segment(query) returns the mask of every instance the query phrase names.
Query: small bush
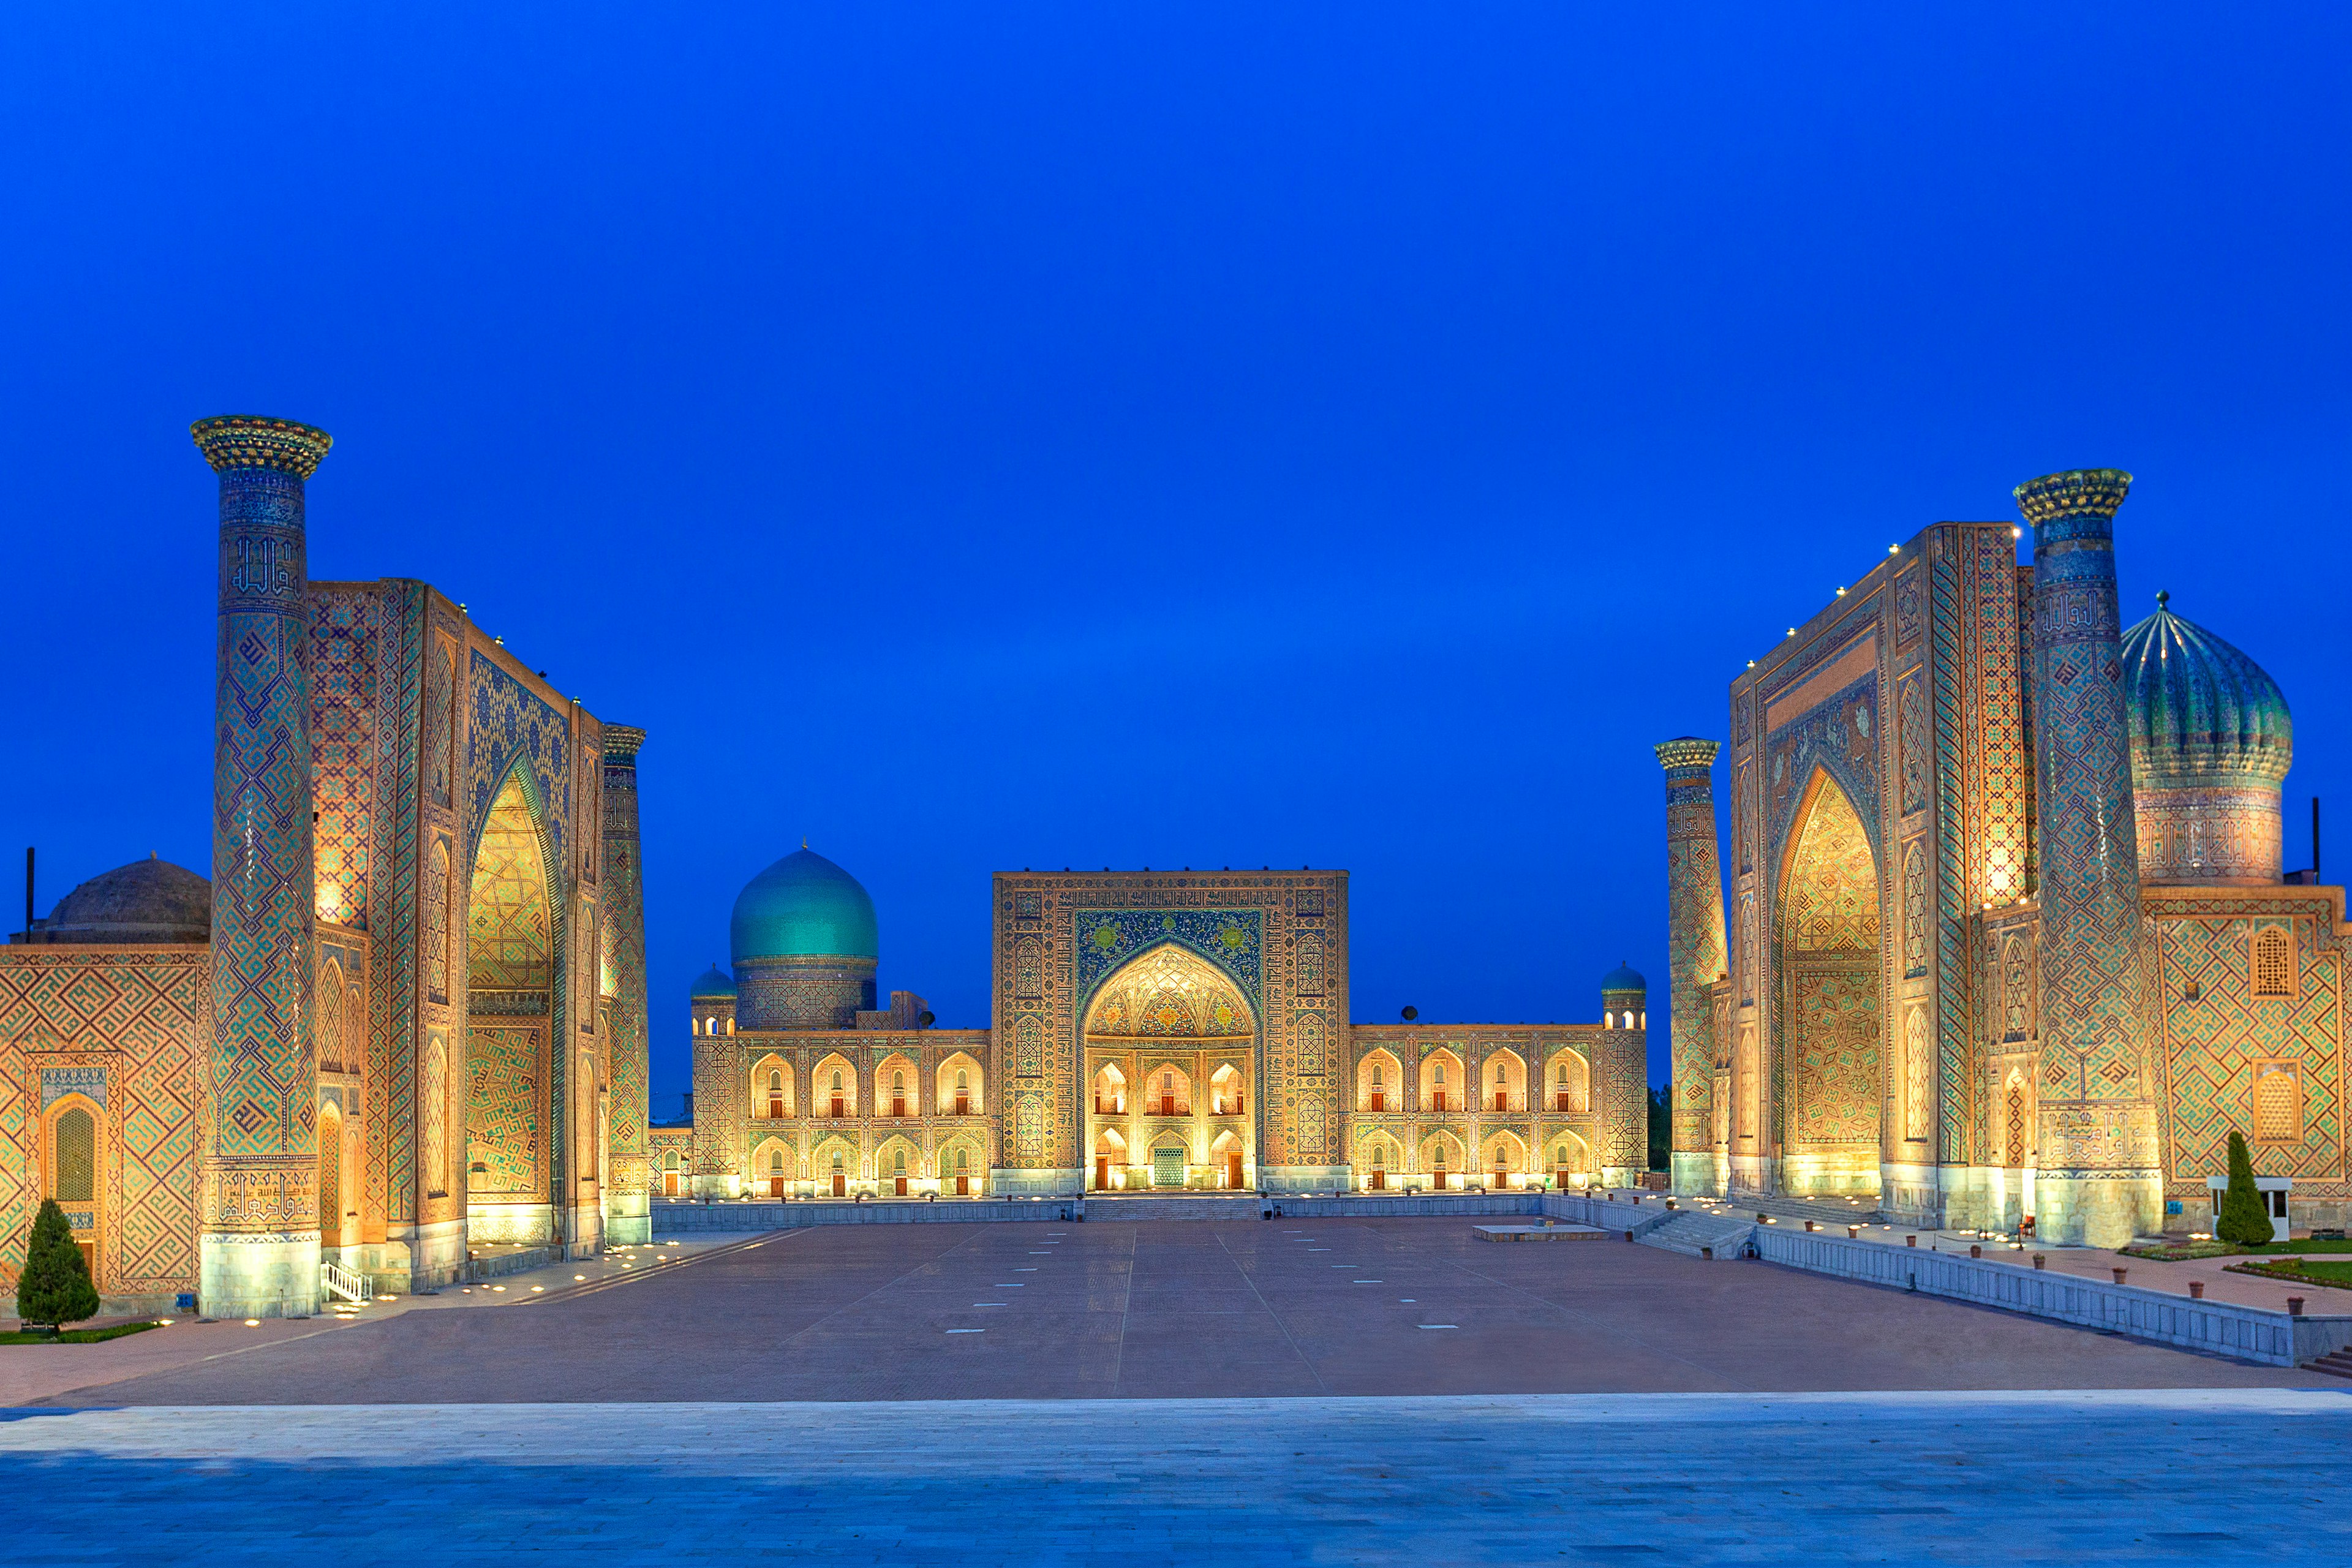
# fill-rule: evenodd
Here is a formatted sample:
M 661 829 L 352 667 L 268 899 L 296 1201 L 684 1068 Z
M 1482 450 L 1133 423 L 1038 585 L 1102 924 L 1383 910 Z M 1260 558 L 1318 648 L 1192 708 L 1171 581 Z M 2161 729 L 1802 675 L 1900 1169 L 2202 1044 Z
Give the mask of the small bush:
M 2230 1135 L 2228 1149 L 2228 1184 L 2215 1232 L 2219 1238 L 2245 1247 L 2268 1244 L 2272 1239 L 2272 1221 L 2256 1185 L 2245 1139 L 2234 1130 Z
M 97 1312 L 100 1302 L 79 1247 L 75 1244 L 66 1215 L 52 1198 L 43 1202 L 33 1228 L 25 1266 L 17 1283 L 16 1315 L 26 1323 L 56 1326 L 88 1319 Z

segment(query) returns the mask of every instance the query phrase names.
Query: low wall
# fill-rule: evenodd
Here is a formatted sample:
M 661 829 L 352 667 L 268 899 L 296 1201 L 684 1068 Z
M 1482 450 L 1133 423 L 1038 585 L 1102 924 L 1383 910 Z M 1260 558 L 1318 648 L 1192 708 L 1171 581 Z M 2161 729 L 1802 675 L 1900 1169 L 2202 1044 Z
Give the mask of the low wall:
M 2291 1317 L 2284 1312 L 2188 1298 L 2136 1287 L 2119 1286 L 1930 1251 L 1892 1247 L 1760 1226 L 1752 1237 L 1758 1256 L 1766 1262 L 1950 1299 L 2274 1365 L 2295 1366 L 2352 1344 L 2352 1316 Z
M 1544 1194 L 1540 1212 L 1553 1217 L 1593 1226 L 1621 1236 L 1630 1231 L 1636 1238 L 1664 1225 L 1682 1211 L 1667 1210 L 1662 1201 L 1636 1204 L 1609 1199 L 1594 1199 L 1578 1194 Z
M 1561 1201 L 1535 1194 L 1361 1194 L 1328 1197 L 1271 1195 L 1129 1197 L 1093 1200 L 1018 1198 L 868 1201 L 724 1201 L 707 1204 L 656 1201 L 651 1214 L 655 1237 L 716 1232 L 741 1232 L 844 1224 L 971 1223 L 998 1221 L 1107 1222 L 1258 1219 L 1278 1207 L 1284 1218 L 1371 1218 L 1402 1216 L 1528 1216 L 1557 1212 L 1548 1205 Z M 1607 1222 L 1618 1229 L 1655 1225 L 1666 1216 L 1655 1206 L 1604 1204 L 1591 1206 L 1624 1212 L 1622 1220 Z

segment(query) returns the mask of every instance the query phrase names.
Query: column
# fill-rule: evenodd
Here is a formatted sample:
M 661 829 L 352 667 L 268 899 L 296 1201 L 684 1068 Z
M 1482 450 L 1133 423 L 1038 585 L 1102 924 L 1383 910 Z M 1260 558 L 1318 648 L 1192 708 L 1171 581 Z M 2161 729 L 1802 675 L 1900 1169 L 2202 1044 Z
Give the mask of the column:
M 302 650 L 306 629 L 305 483 L 332 443 L 325 432 L 289 421 L 233 416 L 196 422 L 191 436 L 218 475 L 219 526 L 212 884 L 212 1026 L 199 1192 L 200 1310 L 210 1318 L 310 1317 L 320 1296 L 316 1067 L 311 978 L 314 909 L 310 699 Z
M 1720 746 L 1713 740 L 1687 736 L 1658 743 L 1654 748 L 1665 773 L 1670 964 L 1669 973 L 1671 1085 L 1671 1181 L 1676 1194 L 1713 1194 L 1717 1186 L 1712 1136 L 1716 1056 L 1709 989 L 1727 971 L 1727 942 L 1711 766 Z
M 2138 868 L 2113 548 L 2113 521 L 2131 481 L 2128 473 L 2095 468 L 2049 475 L 2017 487 L 2014 495 L 2034 531 L 2034 593 L 2032 642 L 2035 715 L 2042 1041 L 2034 1212 L 2040 1235 L 2054 1242 L 2115 1247 L 2162 1226 L 2154 1105 L 2147 1079 L 2141 1008 Z
M 604 1214 L 607 1245 L 645 1244 L 651 1240 L 649 1210 L 650 1177 L 647 1156 L 649 1024 L 636 758 L 646 734 L 641 728 L 609 724 L 604 728 L 604 917 L 613 957 L 614 994 L 610 1005 L 610 1095 L 607 1129 L 610 1184 L 605 1192 Z

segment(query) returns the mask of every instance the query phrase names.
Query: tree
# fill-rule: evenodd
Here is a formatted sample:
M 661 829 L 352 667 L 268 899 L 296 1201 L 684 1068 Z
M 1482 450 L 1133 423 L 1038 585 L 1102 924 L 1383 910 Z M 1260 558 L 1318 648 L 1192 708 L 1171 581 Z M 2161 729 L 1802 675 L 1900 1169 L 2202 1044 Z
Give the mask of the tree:
M 2247 1145 L 2242 1133 L 2231 1131 L 2228 1148 L 2228 1184 L 2215 1231 L 2220 1239 L 2240 1246 L 2261 1246 L 2273 1240 L 2272 1221 L 2255 1183 Z
M 43 1202 L 33 1228 L 25 1266 L 17 1286 L 17 1315 L 24 1322 L 55 1327 L 89 1318 L 99 1310 L 100 1300 L 79 1247 L 74 1242 L 67 1215 L 53 1198 Z
M 1652 1088 L 1648 1091 L 1647 1143 L 1647 1167 L 1653 1170 L 1668 1169 L 1671 1141 L 1670 1089 Z

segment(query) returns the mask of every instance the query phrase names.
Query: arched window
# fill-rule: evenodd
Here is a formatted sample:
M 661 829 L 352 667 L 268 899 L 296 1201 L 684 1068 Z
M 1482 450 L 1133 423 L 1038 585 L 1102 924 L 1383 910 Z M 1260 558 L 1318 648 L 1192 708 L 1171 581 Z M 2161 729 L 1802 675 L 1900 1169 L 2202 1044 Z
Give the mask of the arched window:
M 78 1106 L 68 1109 L 58 1118 L 55 1127 L 56 1170 L 54 1175 L 54 1197 L 62 1204 L 87 1204 L 94 1202 L 96 1157 L 94 1118 L 86 1110 Z
M 892 1088 L 894 1094 L 903 1094 L 905 1085 L 903 1072 L 894 1072 L 892 1079 Z
M 968 1072 L 960 1068 L 955 1077 L 955 1087 L 958 1091 L 965 1091 L 968 1088 Z
M 1557 1073 L 1557 1082 L 1561 1089 L 1565 1090 L 1569 1083 L 1569 1075 L 1566 1064 L 1562 1063 L 1559 1066 Z
M 782 1151 L 772 1148 L 770 1152 L 769 1169 L 772 1175 L 781 1175 L 783 1169 Z
M 1501 1060 L 1497 1059 L 1495 1065 L 1495 1082 L 1499 1088 L 1507 1083 L 1507 1076 L 1505 1064 Z
M 831 1084 L 832 1092 L 838 1093 L 842 1092 L 844 1085 L 843 1075 L 838 1069 L 832 1074 Z
M 831 1163 L 831 1169 L 836 1175 L 844 1171 L 844 1158 L 842 1153 L 838 1149 L 832 1153 Z
M 1375 1144 L 1371 1152 L 1371 1163 L 1376 1168 L 1386 1167 L 1386 1145 Z
M 1433 1080 L 1436 1085 L 1443 1086 L 1446 1081 L 1446 1071 L 1444 1063 L 1441 1061 L 1434 1065 L 1434 1076 Z
M 2273 926 L 2263 929 L 2255 935 L 2252 945 L 2252 994 L 2259 997 L 2286 997 L 2294 994 L 2291 938 L 2285 927 Z
M 1373 1063 L 1371 1069 L 1370 1083 L 1375 1089 L 1383 1087 L 1383 1075 L 1381 1066 L 1378 1063 Z
M 955 1171 L 960 1175 L 966 1173 L 968 1167 L 968 1151 L 959 1147 L 955 1152 Z

